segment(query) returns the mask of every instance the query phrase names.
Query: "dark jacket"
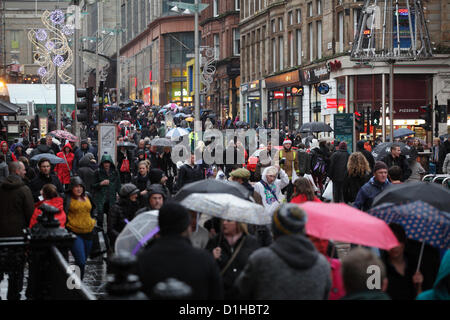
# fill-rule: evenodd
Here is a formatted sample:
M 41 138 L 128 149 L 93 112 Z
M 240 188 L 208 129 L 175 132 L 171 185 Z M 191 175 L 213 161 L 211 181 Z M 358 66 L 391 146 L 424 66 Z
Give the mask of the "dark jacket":
M 163 157 L 161 158 L 160 159 L 160 169 L 164 172 L 167 177 L 175 177 L 177 174 L 177 167 L 172 160 L 171 155 L 171 153 L 163 153 Z
M 402 177 L 401 181 L 403 182 L 407 180 L 410 176 L 412 173 L 411 169 L 409 167 L 408 161 L 404 155 L 400 155 L 399 157 L 394 159 L 392 155 L 388 153 L 388 155 L 384 157 L 381 161 L 382 161 L 390 168 L 393 166 L 399 166 L 402 170 Z
M 78 175 L 80 176 L 84 183 L 86 187 L 86 191 L 91 192 L 92 192 L 92 186 L 96 181 L 96 175 L 95 173 L 98 168 L 98 165 L 90 161 L 95 158 L 93 154 L 86 154 L 86 155 L 82 157 L 79 163 Z
M 231 247 L 225 237 L 219 234 L 209 241 L 205 249 L 212 252 L 214 248 L 219 247 L 222 249 L 220 258 L 216 260 L 221 271 L 222 272 L 235 251 L 242 241 L 245 241 L 239 252 L 231 264 L 222 275 L 225 295 L 225 299 L 232 299 L 234 294 L 233 289 L 233 285 L 236 279 L 244 268 L 250 255 L 261 246 L 259 244 L 255 237 L 251 235 L 244 235 Z
M 361 177 L 361 176 L 356 177 L 354 176 L 348 176 L 346 180 L 344 182 L 343 190 L 345 203 L 349 204 L 354 202 L 359 191 L 363 185 L 367 183 L 370 179 L 370 175 L 366 173 L 366 175 Z
M 293 235 L 285 235 L 277 238 L 271 246 L 259 249 L 250 256 L 244 270 L 239 276 L 235 284 L 239 298 L 254 300 L 327 300 L 331 286 L 331 271 L 330 266 L 325 257 L 318 252 L 306 236 L 299 234 Z
M 149 160 L 151 165 L 150 168 L 153 169 L 159 169 L 161 165 L 159 155 L 158 153 L 154 153 L 150 151 L 149 153 L 148 151 L 148 160 Z
M 180 190 L 184 185 L 204 179 L 204 173 L 199 164 L 192 167 L 188 164 L 184 164 L 180 169 L 178 173 L 177 184 L 177 189 Z
M 22 236 L 23 234 L 22 230 L 28 227 L 34 211 L 34 203 L 31 191 L 25 184 L 21 178 L 15 174 L 11 174 L 0 184 L 0 199 L 2 199 L 2 204 L 0 207 L 0 237 L 9 237 Z
M 131 221 L 135 216 L 138 209 L 138 202 L 133 202 L 126 198 L 121 197 L 112 207 L 109 213 L 108 224 L 108 235 L 113 247 L 118 236 L 123 229 L 126 225 L 125 219 Z
M 364 142 L 365 141 L 361 140 L 357 142 L 356 146 L 357 152 L 361 152 L 363 154 L 367 161 L 368 161 L 371 172 L 372 173 L 375 164 L 375 160 L 372 154 L 368 151 L 364 149 Z
M 349 154 L 347 150 L 343 150 L 339 149 L 334 153 L 333 154 L 330 159 L 330 166 L 328 172 L 328 174 L 330 178 L 333 182 L 343 182 L 346 180 L 347 174 L 347 164 L 349 156 Z
M 155 241 L 138 256 L 138 261 L 137 272 L 143 285 L 142 291 L 151 298 L 153 288 L 156 284 L 171 277 L 183 282 L 190 286 L 193 292 L 191 298 L 197 300 L 216 299 L 223 299 L 223 286 L 218 267 L 210 253 L 203 249 L 194 248 L 191 243 L 190 240 L 179 235 L 162 236 Z
M 40 192 L 42 188 L 45 184 L 52 184 L 56 187 L 59 194 L 62 198 L 64 195 L 64 189 L 59 179 L 56 175 L 51 173 L 48 177 L 43 174 L 40 171 L 35 178 L 30 182 L 29 186 L 30 188 L 35 202 L 39 201 Z
M 45 144 L 40 144 L 31 152 L 30 157 L 30 159 L 34 157 L 35 155 L 47 153 L 53 154 L 57 155 L 56 154 L 50 147 Z
M 111 207 L 116 201 L 116 195 L 120 190 L 120 185 L 121 187 L 119 175 L 114 164 L 110 155 L 103 155 L 101 161 L 99 168 L 96 172 L 95 182 L 92 186 L 92 190 L 94 191 L 94 198 L 97 209 L 99 213 L 103 212 L 105 202 L 108 202 Z M 107 161 L 111 163 L 110 170 L 108 174 L 104 169 L 102 164 Z M 100 186 L 100 183 L 105 180 L 109 180 L 110 181 L 109 185 Z
M 371 208 L 372 203 L 375 197 L 391 184 L 387 178 L 384 184 L 382 184 L 375 180 L 372 176 L 369 181 L 361 187 L 357 195 L 353 206 L 363 211 L 366 211 Z
M 300 175 L 309 174 L 311 173 L 311 158 L 309 153 L 302 149 L 301 149 L 297 151 L 297 155 L 298 161 L 299 171 Z

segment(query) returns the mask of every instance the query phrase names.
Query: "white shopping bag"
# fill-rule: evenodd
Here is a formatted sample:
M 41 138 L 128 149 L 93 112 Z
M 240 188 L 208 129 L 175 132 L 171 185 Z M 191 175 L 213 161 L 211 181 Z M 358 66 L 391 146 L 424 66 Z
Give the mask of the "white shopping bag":
M 324 193 L 322 195 L 323 198 L 327 200 L 332 201 L 333 199 L 333 184 L 331 180 L 330 180 L 326 186 Z
M 308 179 L 311 183 L 313 185 L 314 189 L 315 192 L 320 191 L 318 187 L 316 185 L 312 176 L 313 175 L 307 174 L 305 174 L 304 177 Z

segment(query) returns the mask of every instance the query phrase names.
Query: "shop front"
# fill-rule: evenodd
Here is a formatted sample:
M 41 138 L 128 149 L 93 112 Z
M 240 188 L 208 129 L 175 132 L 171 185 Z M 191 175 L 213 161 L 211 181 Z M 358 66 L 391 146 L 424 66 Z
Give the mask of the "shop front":
M 285 128 L 286 125 L 292 130 L 298 129 L 302 123 L 302 103 L 303 89 L 298 70 L 266 78 L 265 80 L 268 97 L 267 111 L 268 121 L 272 128 Z

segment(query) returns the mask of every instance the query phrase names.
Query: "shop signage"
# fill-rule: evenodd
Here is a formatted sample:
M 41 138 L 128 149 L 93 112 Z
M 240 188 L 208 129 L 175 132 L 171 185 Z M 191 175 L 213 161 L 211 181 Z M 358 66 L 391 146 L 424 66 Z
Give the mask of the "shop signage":
M 252 82 L 251 81 L 249 90 L 259 89 L 259 80 L 257 80 Z
M 353 150 L 353 113 L 338 113 L 334 115 L 334 134 L 335 138 L 339 141 L 345 141 L 348 146 L 348 150 Z
M 329 69 L 331 72 L 335 72 L 339 70 L 340 68 L 341 70 L 342 65 L 340 61 L 336 60 L 332 61 L 331 61 L 327 63 L 327 65 Z
M 292 87 L 291 90 L 291 94 L 294 96 L 303 96 L 303 86 L 298 86 L 300 87 Z
M 245 84 L 241 86 L 241 91 L 242 93 L 247 92 L 249 88 L 248 84 Z
M 328 93 L 330 89 L 329 85 L 326 83 L 320 83 L 317 89 L 318 93 L 324 95 Z
M 308 68 L 301 71 L 300 72 L 302 84 L 311 84 L 320 83 L 321 81 L 328 80 L 330 77 L 330 71 L 327 65 L 328 64 L 323 64 L 323 65 L 311 68 Z
M 265 79 L 266 87 L 267 88 L 281 88 L 294 85 L 299 85 L 300 83 L 299 71 L 290 71 L 292 72 L 285 73 L 267 78 Z
M 338 99 L 340 100 L 334 99 L 326 99 L 327 105 L 327 109 L 341 108 L 342 106 L 342 109 L 345 109 L 345 99 Z
M 274 99 L 283 99 L 284 97 L 284 92 L 282 91 L 274 91 Z

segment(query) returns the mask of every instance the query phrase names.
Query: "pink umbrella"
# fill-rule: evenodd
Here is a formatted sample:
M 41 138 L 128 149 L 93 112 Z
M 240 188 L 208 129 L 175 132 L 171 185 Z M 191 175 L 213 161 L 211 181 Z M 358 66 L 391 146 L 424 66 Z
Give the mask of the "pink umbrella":
M 329 239 L 388 250 L 399 245 L 398 241 L 386 222 L 370 215 L 357 209 L 342 203 L 331 203 L 309 202 L 309 201 L 299 205 L 307 214 L 306 233 L 321 239 Z

